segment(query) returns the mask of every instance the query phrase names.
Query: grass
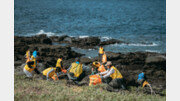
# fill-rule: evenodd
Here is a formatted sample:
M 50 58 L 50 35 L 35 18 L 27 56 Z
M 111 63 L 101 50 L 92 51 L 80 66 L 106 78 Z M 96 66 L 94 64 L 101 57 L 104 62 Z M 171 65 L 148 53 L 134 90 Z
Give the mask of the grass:
M 17 101 L 62 101 L 107 101 L 164 101 L 166 100 L 166 96 L 152 95 L 148 95 L 144 94 L 141 92 L 137 93 L 134 87 L 131 87 L 130 91 L 113 92 L 109 92 L 105 90 L 101 89 L 104 85 L 105 84 L 93 86 L 84 86 L 80 87 L 76 86 L 72 86 L 70 87 L 66 86 L 66 81 L 64 80 L 62 80 L 54 82 L 55 81 L 50 81 L 34 79 L 33 80 L 25 79 L 25 76 L 21 75 L 16 75 L 15 73 L 14 84 L 14 100 Z

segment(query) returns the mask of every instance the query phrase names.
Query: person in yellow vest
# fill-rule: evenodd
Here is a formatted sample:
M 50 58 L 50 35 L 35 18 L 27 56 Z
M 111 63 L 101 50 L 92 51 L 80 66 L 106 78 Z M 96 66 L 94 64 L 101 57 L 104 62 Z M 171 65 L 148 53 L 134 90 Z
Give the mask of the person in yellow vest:
M 100 62 L 95 61 L 95 62 L 92 63 L 91 74 L 92 75 L 96 74 L 97 72 L 98 74 L 98 69 L 101 65 Z
M 99 59 L 97 59 L 101 62 L 103 61 L 101 60 L 104 53 L 104 50 L 102 46 L 100 46 L 99 51 Z
M 106 71 L 106 67 L 105 69 L 104 64 L 102 64 L 99 62 L 93 62 L 92 65 L 92 72 L 91 70 L 92 74 L 90 75 L 93 75 L 99 72 L 103 72 Z
M 40 74 L 40 73 L 36 67 L 36 62 L 40 60 L 36 59 L 38 60 L 33 59 L 35 60 L 29 60 L 26 64 L 23 70 L 27 77 L 32 77 L 33 75 L 32 76 L 32 71 L 34 71 L 38 74 Z
M 52 80 L 52 77 L 56 75 L 57 76 L 56 72 L 57 74 L 57 68 L 53 67 L 50 67 L 48 68 L 44 70 L 43 69 L 42 75 L 43 73 L 43 79 L 47 78 L 45 79 L 47 80 Z M 56 77 L 57 79 L 59 78 L 57 77 Z
M 105 51 L 102 56 L 102 62 L 104 65 L 107 61 L 107 57 Z
M 30 59 L 29 56 L 30 58 L 30 52 L 29 49 L 26 53 L 26 55 L 29 59 L 26 60 L 26 64 L 23 70 L 27 77 L 32 77 L 32 71 L 34 71 L 38 74 L 40 74 L 40 73 L 36 67 L 37 63 L 38 61 L 39 63 L 39 58 L 37 56 L 37 51 L 35 50 L 32 55 Z
M 66 70 L 68 71 L 67 75 L 69 79 L 69 80 L 76 81 L 76 84 L 79 80 L 80 82 L 85 76 L 84 70 L 83 69 L 84 67 L 82 63 L 81 63 L 79 58 L 77 58 L 76 57 L 75 62 L 73 62 L 69 68 Z
M 64 69 L 63 66 L 63 61 L 62 63 L 63 59 L 61 55 L 60 58 L 58 58 L 56 65 L 57 71 L 58 73 L 61 72 L 62 69 Z
M 25 56 L 26 60 L 26 64 L 29 60 L 30 62 L 30 50 L 27 50 Z
M 125 89 L 126 89 L 124 83 L 123 76 L 122 75 L 117 68 L 112 65 L 111 61 L 108 61 L 105 66 L 107 66 L 108 70 L 107 70 L 104 72 L 98 73 L 101 75 L 101 79 L 104 80 L 105 80 L 109 77 L 111 77 L 111 79 L 113 79 L 106 83 L 108 84 L 107 90 L 112 91 L 119 91 L 120 88 Z M 103 75 L 104 74 L 106 75 Z

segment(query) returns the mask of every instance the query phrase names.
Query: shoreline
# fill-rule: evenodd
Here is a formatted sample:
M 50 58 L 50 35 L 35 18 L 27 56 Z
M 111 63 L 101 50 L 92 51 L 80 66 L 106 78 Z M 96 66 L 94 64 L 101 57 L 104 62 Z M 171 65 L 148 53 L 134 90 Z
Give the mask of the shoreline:
M 47 37 L 47 35 L 43 34 L 40 35 L 33 36 L 29 37 L 19 36 L 14 36 L 14 62 L 15 72 L 22 72 L 22 67 L 21 65 L 26 62 L 25 61 L 24 55 L 27 50 L 30 49 L 31 53 L 35 48 L 38 52 L 38 55 L 41 59 L 41 63 L 43 64 L 43 68 L 40 68 L 40 71 L 46 68 L 51 66 L 55 66 L 58 57 L 62 55 L 64 58 L 64 67 L 67 69 L 74 60 L 74 58 L 79 57 L 80 57 L 81 60 L 83 64 L 90 66 L 92 62 L 97 61 L 97 57 L 92 57 L 91 59 L 87 57 L 83 57 L 84 55 L 80 53 L 78 53 L 71 49 L 71 47 L 74 47 L 84 49 L 96 49 L 101 45 L 103 46 L 118 43 L 127 43 L 120 40 L 116 40 L 112 39 L 105 41 L 102 42 L 98 37 L 86 37 L 82 38 L 70 37 L 66 35 L 60 36 L 53 36 Z M 157 94 L 161 94 L 159 93 L 166 89 L 166 53 L 143 52 L 130 52 L 123 54 L 125 53 L 116 53 L 108 51 L 106 52 L 108 60 L 108 61 L 112 61 L 113 65 L 121 72 L 123 76 L 127 81 L 128 82 L 126 82 L 128 86 L 135 86 L 137 85 L 136 80 L 136 76 L 144 69 L 148 79 L 148 80 L 152 85 L 154 88 Z M 59 44 L 66 44 L 68 45 L 63 46 Z M 57 45 L 53 45 L 53 43 L 58 43 Z M 97 53 L 95 54 L 98 54 L 98 50 Z

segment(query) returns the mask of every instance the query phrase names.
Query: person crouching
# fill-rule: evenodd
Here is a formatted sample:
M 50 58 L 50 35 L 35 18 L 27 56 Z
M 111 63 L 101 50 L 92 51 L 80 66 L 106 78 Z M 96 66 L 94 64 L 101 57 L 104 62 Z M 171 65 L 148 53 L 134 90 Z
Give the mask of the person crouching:
M 36 67 L 36 62 L 39 62 L 39 58 L 36 59 L 27 61 L 27 62 L 23 70 L 26 75 L 28 78 L 32 78 L 32 76 L 33 78 L 32 71 L 34 71 L 38 74 L 40 74 L 40 73 Z
M 84 64 L 80 63 L 80 59 L 78 57 L 77 59 L 76 57 L 75 62 L 74 61 L 68 69 L 67 68 L 68 73 L 67 74 L 69 80 L 75 82 L 73 83 L 78 84 L 80 80 L 81 81 L 85 76 L 85 73 L 83 71 L 83 65 Z
M 42 72 L 43 76 L 43 79 L 50 80 L 52 80 L 52 77 L 55 76 L 56 76 L 57 81 L 58 80 L 57 73 L 56 75 L 57 70 L 58 69 L 54 67 L 50 67 L 46 69 Z
M 118 71 L 120 70 L 116 70 L 118 69 L 112 65 L 111 61 L 108 61 L 105 66 L 107 66 L 108 70 L 107 70 L 104 72 L 98 73 L 101 75 L 101 79 L 104 80 L 105 80 L 109 77 L 113 78 L 112 79 L 111 81 L 107 83 L 108 85 L 106 89 L 109 91 L 120 91 L 118 90 L 122 88 L 124 91 L 126 89 L 124 83 L 122 74 Z M 104 74 L 106 75 L 103 75 Z

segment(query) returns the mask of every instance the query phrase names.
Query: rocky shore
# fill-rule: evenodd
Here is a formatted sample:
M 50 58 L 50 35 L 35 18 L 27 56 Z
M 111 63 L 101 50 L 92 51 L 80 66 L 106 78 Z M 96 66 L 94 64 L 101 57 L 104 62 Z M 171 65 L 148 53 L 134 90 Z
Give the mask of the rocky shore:
M 93 48 L 96 49 L 96 47 L 102 45 L 102 46 L 111 44 L 120 43 L 125 43 L 124 41 L 112 39 L 107 41 L 102 41 L 97 37 L 90 37 L 84 38 L 70 37 L 66 35 L 62 36 L 54 36 L 48 37 L 44 34 L 40 35 L 28 37 L 16 36 L 14 38 L 14 64 L 15 72 L 22 71 L 21 65 L 26 62 L 24 56 L 28 48 L 32 53 L 33 49 L 38 51 L 38 56 L 40 57 L 41 61 L 40 61 L 43 66 L 41 66 L 40 70 L 42 70 L 45 68 L 56 65 L 56 61 L 58 57 L 62 55 L 64 59 L 64 67 L 68 68 L 70 65 L 74 60 L 74 58 L 79 57 L 80 57 L 83 64 L 91 66 L 92 61 L 97 61 L 98 57 L 92 58 L 84 57 L 83 58 L 84 54 L 78 53 L 72 50 L 71 47 L 75 47 L 85 49 L 89 49 Z M 136 79 L 137 79 L 137 75 L 144 69 L 148 79 L 148 80 L 155 90 L 157 94 L 161 92 L 166 89 L 166 54 L 155 53 L 145 52 L 133 52 L 124 54 L 120 53 L 106 52 L 108 60 L 108 61 L 112 61 L 113 65 L 120 71 L 125 79 L 128 86 L 137 86 Z M 62 44 L 67 44 L 64 46 L 60 44 Z M 98 50 L 97 53 L 98 55 Z

